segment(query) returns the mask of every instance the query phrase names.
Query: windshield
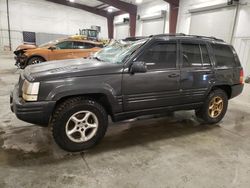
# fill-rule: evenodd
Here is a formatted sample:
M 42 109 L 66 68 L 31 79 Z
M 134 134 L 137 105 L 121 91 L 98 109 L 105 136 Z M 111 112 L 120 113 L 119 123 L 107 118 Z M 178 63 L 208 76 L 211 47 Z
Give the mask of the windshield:
M 55 41 L 50 41 L 46 43 L 39 45 L 40 48 L 47 47 L 51 47 L 49 46 L 54 45 L 58 43 L 60 41 L 58 40 L 53 40 Z
M 104 48 L 100 51 L 95 54 L 95 58 L 101 61 L 119 64 L 124 63 L 127 58 L 141 46 L 149 39 L 144 39 L 135 42 L 131 42 L 115 41 L 110 44 Z

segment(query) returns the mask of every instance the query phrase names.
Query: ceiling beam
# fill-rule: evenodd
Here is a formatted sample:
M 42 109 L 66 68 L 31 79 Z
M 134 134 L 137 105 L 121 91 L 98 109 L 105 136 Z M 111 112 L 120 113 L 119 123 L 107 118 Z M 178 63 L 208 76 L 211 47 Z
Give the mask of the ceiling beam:
M 109 7 L 109 5 L 105 5 L 105 6 L 98 8 L 101 9 L 105 9 Z
M 108 17 L 111 15 L 109 14 L 108 13 L 108 12 L 104 10 L 94 8 L 94 7 L 87 6 L 82 4 L 76 3 L 72 3 L 68 1 L 64 0 L 47 0 L 47 1 L 63 5 L 79 9 L 92 13 L 98 15 L 106 17 Z
M 109 5 L 121 10 L 122 11 L 129 13 L 129 18 L 130 18 L 129 22 L 130 30 L 130 36 L 135 36 L 136 28 L 136 24 L 137 10 L 137 6 L 133 4 L 124 2 L 125 1 L 117 0 L 98 0 L 101 2 L 106 4 L 110 4 Z
M 112 13 L 113 16 L 117 16 L 120 15 L 128 13 L 127 12 L 120 10 L 118 11 L 116 11 Z
M 102 3 L 98 5 L 93 8 L 99 8 L 107 4 Z
M 133 14 L 137 13 L 137 6 L 133 4 L 124 2 L 119 0 L 98 0 L 101 2 L 106 4 L 110 4 L 109 5 L 121 10 L 126 12 L 129 13 L 133 13 Z
M 163 0 L 173 6 L 178 7 L 179 7 L 179 0 Z

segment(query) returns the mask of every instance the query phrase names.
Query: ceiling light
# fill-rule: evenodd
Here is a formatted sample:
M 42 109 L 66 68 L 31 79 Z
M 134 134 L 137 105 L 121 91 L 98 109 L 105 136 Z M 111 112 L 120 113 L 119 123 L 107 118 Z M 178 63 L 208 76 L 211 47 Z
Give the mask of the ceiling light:
M 69 0 L 69 2 L 73 3 L 74 2 L 76 1 L 74 0 Z
M 112 11 L 113 13 L 113 7 L 108 7 L 107 11 L 111 13 Z
M 143 1 L 144 0 L 136 0 L 136 4 L 141 4 Z

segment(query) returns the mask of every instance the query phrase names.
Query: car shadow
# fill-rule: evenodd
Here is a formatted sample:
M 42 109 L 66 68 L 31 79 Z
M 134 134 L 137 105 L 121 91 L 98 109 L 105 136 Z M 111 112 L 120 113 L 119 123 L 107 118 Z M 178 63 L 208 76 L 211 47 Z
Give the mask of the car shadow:
M 211 126 L 200 124 L 194 117 L 192 113 L 188 112 L 178 112 L 173 115 L 161 116 L 149 116 L 126 121 L 117 123 L 111 123 L 103 140 L 95 147 L 87 151 L 82 152 L 91 155 L 97 155 L 101 153 L 116 150 L 122 150 L 130 147 L 139 146 L 147 147 L 147 145 L 156 142 L 171 139 L 178 137 L 183 137 L 200 132 L 209 131 L 220 126 L 211 125 Z M 78 157 L 82 157 L 77 153 L 71 153 L 61 150 L 54 142 L 49 129 L 36 126 L 26 126 L 28 127 L 10 128 L 4 130 L 0 130 L 0 143 L 2 147 L 0 150 L 0 165 L 20 166 L 41 165 L 53 163 L 59 163 L 68 160 L 73 160 Z
M 125 149 L 129 147 L 140 146 L 147 147 L 155 142 L 166 141 L 166 144 L 168 139 L 172 139 L 180 137 L 186 137 L 191 134 L 199 132 L 211 131 L 213 129 L 220 127 L 217 125 L 209 125 L 203 124 L 197 121 L 190 113 L 184 112 L 184 114 L 180 113 L 173 116 L 158 117 L 147 119 L 149 118 L 132 121 L 119 123 L 119 124 L 115 124 L 110 127 L 106 135 L 99 145 L 86 152 L 92 155 L 114 150 L 118 150 Z M 122 126 L 118 125 L 122 124 Z

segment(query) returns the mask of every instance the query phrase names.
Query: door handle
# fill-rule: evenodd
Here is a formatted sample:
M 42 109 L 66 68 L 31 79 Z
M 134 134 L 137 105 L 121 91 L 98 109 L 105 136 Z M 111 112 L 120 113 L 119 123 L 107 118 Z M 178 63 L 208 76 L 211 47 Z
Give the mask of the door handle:
M 167 77 L 172 78 L 179 77 L 179 74 L 171 74 Z

